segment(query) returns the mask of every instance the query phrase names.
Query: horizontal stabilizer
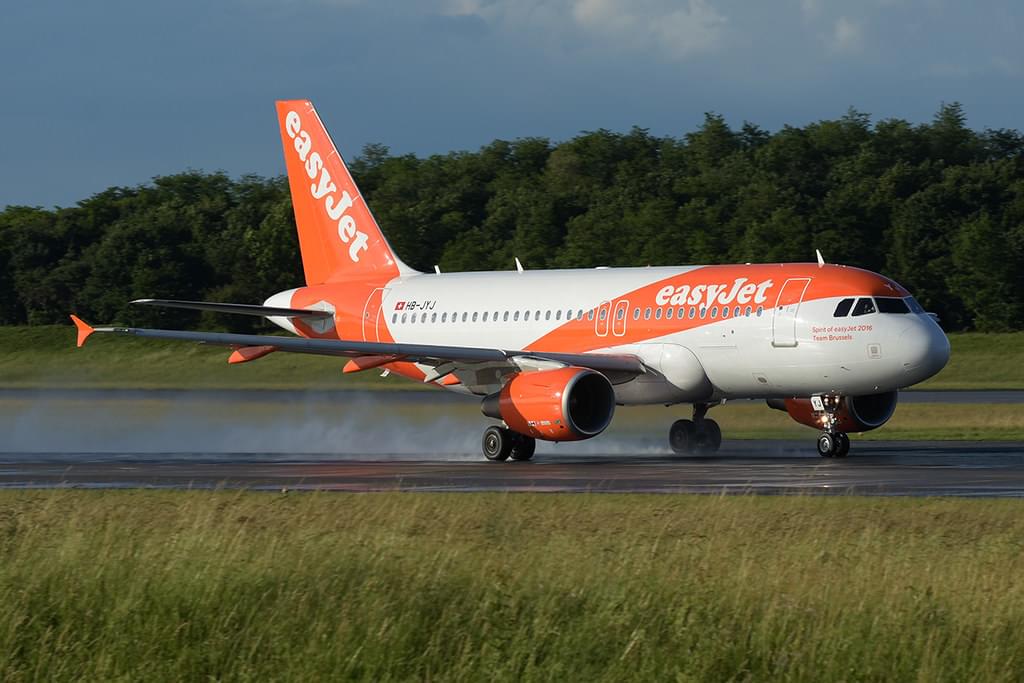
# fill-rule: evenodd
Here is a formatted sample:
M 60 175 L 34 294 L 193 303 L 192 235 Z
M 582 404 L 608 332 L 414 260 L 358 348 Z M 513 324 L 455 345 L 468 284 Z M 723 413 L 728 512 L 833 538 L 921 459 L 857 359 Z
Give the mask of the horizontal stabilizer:
M 140 299 L 130 302 L 134 304 L 139 304 L 155 306 L 227 313 L 268 317 L 283 317 L 328 318 L 333 317 L 333 312 L 320 310 L 298 309 L 230 303 L 184 301 L 157 299 Z

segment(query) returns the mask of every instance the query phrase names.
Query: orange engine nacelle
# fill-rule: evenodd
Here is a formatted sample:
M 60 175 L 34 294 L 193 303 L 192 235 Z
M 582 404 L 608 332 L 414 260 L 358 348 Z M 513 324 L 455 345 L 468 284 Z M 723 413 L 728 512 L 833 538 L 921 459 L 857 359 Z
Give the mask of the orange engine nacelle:
M 851 433 L 868 431 L 878 428 L 887 422 L 894 412 L 897 402 L 897 391 L 892 391 L 879 394 L 840 398 L 840 404 L 836 412 L 837 421 L 836 428 L 839 432 Z M 770 407 L 786 411 L 796 422 L 812 427 L 821 429 L 824 424 L 824 411 L 815 411 L 810 399 L 771 399 L 767 402 Z
M 504 421 L 509 428 L 519 433 L 544 440 L 557 441 L 569 441 L 586 439 L 600 434 L 609 424 L 614 413 L 615 395 L 610 382 L 603 374 L 577 366 L 558 369 L 520 373 L 512 377 L 501 390 L 484 398 L 481 408 L 485 415 Z

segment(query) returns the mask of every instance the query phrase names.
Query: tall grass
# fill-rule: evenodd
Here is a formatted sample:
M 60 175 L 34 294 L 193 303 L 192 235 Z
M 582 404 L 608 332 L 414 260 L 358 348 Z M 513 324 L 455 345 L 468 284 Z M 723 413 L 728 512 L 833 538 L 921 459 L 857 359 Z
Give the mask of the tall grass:
M 1005 501 L 556 495 L 276 494 L 173 492 L 0 492 L 0 675 L 4 680 L 361 679 L 519 680 L 1019 680 L 1024 674 L 1024 520 L 1021 503 Z

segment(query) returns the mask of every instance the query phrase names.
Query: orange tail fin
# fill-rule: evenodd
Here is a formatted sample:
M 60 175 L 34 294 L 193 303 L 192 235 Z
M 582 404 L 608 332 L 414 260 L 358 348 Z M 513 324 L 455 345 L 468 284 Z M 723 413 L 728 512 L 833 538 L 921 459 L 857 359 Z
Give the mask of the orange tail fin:
M 400 261 L 392 251 L 310 101 L 304 100 L 290 100 L 276 103 L 306 282 L 311 285 L 354 278 L 368 278 L 384 283 L 397 276 L 416 272 Z

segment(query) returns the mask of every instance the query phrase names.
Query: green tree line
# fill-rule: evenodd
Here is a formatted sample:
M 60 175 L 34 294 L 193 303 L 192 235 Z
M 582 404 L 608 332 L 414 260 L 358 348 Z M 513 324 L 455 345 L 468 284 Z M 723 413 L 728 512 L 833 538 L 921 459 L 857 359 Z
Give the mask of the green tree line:
M 409 265 L 428 272 L 437 263 L 443 271 L 509 269 L 516 255 L 530 268 L 577 267 L 812 260 L 816 247 L 831 261 L 877 270 L 904 284 L 951 329 L 1006 330 L 1024 329 L 1024 136 L 1016 130 L 970 130 L 960 104 L 943 105 L 929 123 L 915 125 L 899 119 L 873 120 L 855 109 L 840 118 L 769 132 L 749 122 L 735 130 L 720 115 L 708 114 L 699 128 L 681 137 L 656 137 L 640 127 L 623 134 L 600 129 L 557 144 L 543 137 L 493 142 L 477 151 L 430 156 L 392 155 L 384 145 L 368 145 L 351 164 L 351 170 L 393 247 Z M 0 216 L 0 325 L 62 323 L 70 310 L 97 321 L 139 324 L 210 324 L 237 330 L 251 329 L 254 320 L 212 316 L 200 322 L 190 313 L 127 306 L 132 298 L 158 297 L 259 303 L 269 294 L 304 282 L 286 179 L 188 172 L 157 178 L 143 187 L 113 187 L 65 209 L 8 206 Z

